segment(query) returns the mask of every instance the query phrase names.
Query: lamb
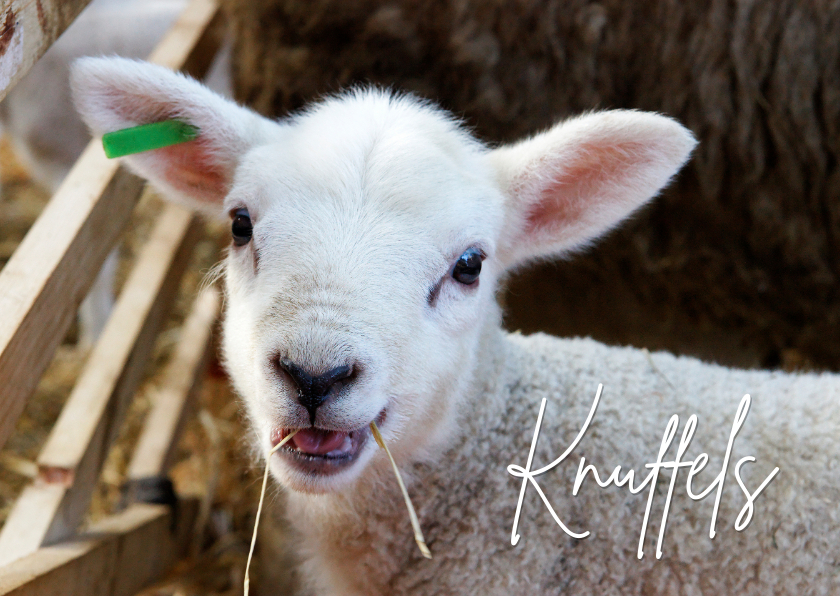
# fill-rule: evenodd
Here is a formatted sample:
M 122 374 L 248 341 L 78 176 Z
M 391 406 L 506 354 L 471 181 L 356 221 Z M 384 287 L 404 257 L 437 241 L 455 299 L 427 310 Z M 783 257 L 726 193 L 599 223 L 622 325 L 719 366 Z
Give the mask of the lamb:
M 72 77 L 76 106 L 96 134 L 177 117 L 199 128 L 197 140 L 128 157 L 125 162 L 173 199 L 231 219 L 232 243 L 226 259 L 226 310 L 222 351 L 234 386 L 243 399 L 260 453 L 266 453 L 293 429 L 303 429 L 270 460 L 271 474 L 282 485 L 302 576 L 310 593 L 333 595 L 436 594 L 836 594 L 840 588 L 840 407 L 840 379 L 835 375 L 733 370 L 670 354 L 604 346 L 590 340 L 502 332 L 495 293 L 507 272 L 535 259 L 564 255 L 585 247 L 648 202 L 682 166 L 696 144 L 691 133 L 666 116 L 630 111 L 591 112 L 515 144 L 490 149 L 473 139 L 455 120 L 427 102 L 374 89 L 353 89 L 281 121 L 270 121 L 217 96 L 192 80 L 158 67 L 124 59 L 87 59 L 76 62 Z M 366 429 L 374 420 L 403 470 L 433 558 L 428 561 L 418 552 L 390 465 Z M 557 466 L 529 478 L 559 458 Z

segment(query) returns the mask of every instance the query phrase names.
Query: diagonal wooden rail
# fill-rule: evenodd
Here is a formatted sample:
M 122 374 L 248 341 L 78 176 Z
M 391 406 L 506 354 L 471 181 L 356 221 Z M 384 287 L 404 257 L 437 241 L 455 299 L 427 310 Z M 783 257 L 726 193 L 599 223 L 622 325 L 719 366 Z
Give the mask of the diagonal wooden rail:
M 1 0 L 0 5 L 0 101 L 7 93 L 29 70 L 72 22 L 91 0 Z
M 81 535 L 57 545 L 45 547 L 0 568 L 0 595 L 33 596 L 65 595 L 104 596 L 131 596 L 144 586 L 160 578 L 173 562 L 187 553 L 198 508 L 196 499 L 180 499 L 176 508 L 138 503 L 132 504 L 124 511 L 98 522 Z M 210 287 L 197 297 L 181 330 L 178 343 L 166 369 L 152 412 L 147 418 L 129 467 L 129 477 L 154 477 L 165 476 L 171 463 L 169 456 L 178 443 L 180 422 L 192 396 L 201 382 L 211 341 L 210 337 L 219 309 L 219 293 Z
M 163 210 L 151 236 L 142 251 L 102 334 L 38 459 L 39 477 L 21 494 L 0 534 L 0 594 L 130 594 L 159 576 L 180 552 L 181 541 L 168 534 L 172 519 L 168 508 L 136 504 L 80 536 L 76 536 L 106 456 L 142 376 L 159 329 L 167 313 L 200 228 L 191 212 L 172 204 Z M 89 146 L 0 275 L 0 447 L 6 440 L 109 250 L 127 223 L 142 186 L 139 180 L 104 158 L 100 144 L 95 140 Z M 132 469 L 156 477 L 165 476 L 191 396 L 202 375 L 212 325 L 220 302 L 213 289 L 196 299 L 140 442 Z M 209 66 L 220 40 L 220 13 L 215 0 L 193 0 L 150 57 L 152 61 L 200 76 Z M 180 528 L 188 528 L 195 509 L 188 500 L 181 509 Z
M 165 476 L 174 462 L 176 448 L 181 429 L 189 413 L 199 379 L 205 369 L 211 346 L 211 332 L 219 311 L 220 299 L 217 291 L 209 289 L 197 298 L 190 316 L 182 328 L 180 341 L 164 373 L 164 381 L 155 396 L 152 410 L 147 417 L 128 467 L 127 478 L 129 483 L 147 478 Z
M 197 508 L 197 500 L 190 499 L 179 502 L 176 524 L 173 532 L 173 509 L 163 505 L 137 504 L 92 526 L 86 533 L 71 541 L 42 549 L 3 568 L 0 574 L 0 596 L 131 596 L 144 587 L 160 578 L 174 562 L 185 553 Z
M 198 508 L 197 499 L 179 499 L 177 508 L 139 503 L 132 504 L 124 511 L 98 522 L 81 535 L 58 545 L 43 547 L 0 568 L 0 595 L 29 596 L 131 596 L 144 586 L 160 578 L 173 562 L 187 553 Z M 180 332 L 180 338 L 164 374 L 153 410 L 147 418 L 129 467 L 129 477 L 165 477 L 171 463 L 170 455 L 175 449 L 184 412 L 202 379 L 209 350 L 212 330 L 220 307 L 219 293 L 210 287 L 197 297 Z
M 158 332 L 168 313 L 200 229 L 192 213 L 177 205 L 169 205 L 160 216 L 149 240 L 145 245 L 105 327 L 70 395 L 38 458 L 39 478 L 24 490 L 12 509 L 0 534 L 0 565 L 72 536 L 83 519 L 110 447 L 116 438 L 131 400 L 141 381 Z
M 0 595 L 75 595 L 130 596 L 143 586 L 159 578 L 172 563 L 186 553 L 198 507 L 196 499 L 180 499 L 176 508 L 133 503 L 125 511 L 100 521 L 81 535 L 52 546 L 43 547 L 0 567 Z M 180 338 L 168 365 L 152 412 L 147 418 L 129 467 L 139 477 L 165 477 L 171 463 L 169 456 L 174 450 L 179 437 L 179 427 L 185 411 L 203 376 L 213 327 L 218 314 L 220 299 L 217 290 L 210 288 L 197 297 L 180 332 Z M 37 523 L 39 513 L 29 519 Z
M 92 141 L 6 265 L 0 272 L 0 393 L 0 449 L 4 445 L 23 409 L 71 323 L 78 307 L 90 287 L 104 260 L 127 223 L 142 188 L 140 180 L 120 167 L 117 162 L 107 160 L 98 141 Z M 215 0 L 193 0 L 151 55 L 151 61 L 198 76 L 203 76 L 210 64 L 221 37 L 221 16 Z

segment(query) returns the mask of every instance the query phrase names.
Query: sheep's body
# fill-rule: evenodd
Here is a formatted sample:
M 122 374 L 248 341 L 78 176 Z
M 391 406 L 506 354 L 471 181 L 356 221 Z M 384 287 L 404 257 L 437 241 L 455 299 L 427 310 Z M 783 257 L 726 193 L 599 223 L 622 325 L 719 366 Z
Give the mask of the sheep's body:
M 571 594 L 836 594 L 840 589 L 840 499 L 838 378 L 831 375 L 791 375 L 773 372 L 733 370 L 663 353 L 650 354 L 634 348 L 612 348 L 587 339 L 564 340 L 541 335 L 527 337 L 491 333 L 474 395 L 460 418 L 460 436 L 436 460 L 412 466 L 410 490 L 434 559 L 423 559 L 412 539 L 410 525 L 391 470 L 381 457 L 347 494 L 318 496 L 289 495 L 289 518 L 295 527 L 306 576 L 315 579 L 317 594 Z M 665 461 L 672 460 L 688 416 L 698 414 L 698 429 L 684 461 L 708 452 L 711 462 L 693 481 L 693 492 L 700 493 L 720 471 L 736 411 L 744 393 L 752 394 L 752 407 L 734 445 L 713 540 L 708 535 L 716 493 L 692 502 L 685 490 L 686 469 L 679 471 L 659 561 L 656 557 L 656 541 L 671 472 L 662 472 L 651 510 L 642 560 L 636 556 L 649 490 L 632 496 L 626 488 L 600 488 L 588 475 L 577 497 L 571 495 L 581 455 L 606 478 L 616 465 L 635 470 L 641 480 L 648 474 L 643 464 L 655 461 L 669 416 L 679 414 L 681 423 Z M 548 400 L 534 461 L 534 471 L 562 454 L 579 432 L 589 412 L 599 383 L 605 384 L 599 407 L 583 440 L 565 462 L 537 478 L 560 517 L 573 532 L 591 531 L 586 539 L 571 539 L 553 520 L 532 486 L 526 491 L 519 528 L 521 543 L 510 546 L 511 530 L 522 481 L 507 474 L 508 464 L 525 466 L 542 397 Z M 740 533 L 732 528 L 746 500 L 733 474 L 736 462 L 749 454 L 757 459 L 740 470 L 746 486 L 753 492 L 776 465 L 781 471 L 756 499 L 752 522 Z

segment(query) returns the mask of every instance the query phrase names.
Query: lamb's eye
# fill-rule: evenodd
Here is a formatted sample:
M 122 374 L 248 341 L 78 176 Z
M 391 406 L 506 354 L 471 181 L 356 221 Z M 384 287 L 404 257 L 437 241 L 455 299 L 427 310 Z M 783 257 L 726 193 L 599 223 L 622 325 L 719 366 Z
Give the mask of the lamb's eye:
M 452 273 L 452 277 L 457 281 L 466 285 L 471 285 L 477 281 L 480 273 L 483 257 L 482 252 L 475 248 L 470 248 L 461 255 L 455 264 Z
M 232 214 L 232 224 L 231 229 L 234 246 L 242 246 L 248 243 L 251 239 L 253 230 L 251 220 L 247 209 L 242 208 L 235 210 Z

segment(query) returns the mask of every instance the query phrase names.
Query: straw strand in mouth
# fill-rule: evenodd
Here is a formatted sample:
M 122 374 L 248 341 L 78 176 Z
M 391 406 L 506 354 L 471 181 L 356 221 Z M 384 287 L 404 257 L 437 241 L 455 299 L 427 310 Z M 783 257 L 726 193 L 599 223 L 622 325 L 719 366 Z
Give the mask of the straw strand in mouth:
M 425 542 L 416 513 L 395 461 L 383 439 L 377 426 L 373 420 L 370 424 L 371 431 L 377 443 L 386 453 L 391 463 L 404 498 L 409 514 L 414 533 L 415 540 L 423 556 L 428 559 L 432 558 L 431 553 Z
M 260 517 L 267 485 L 270 457 L 283 446 L 291 440 L 300 429 L 295 429 L 270 450 L 266 458 L 266 462 L 261 491 L 250 548 L 246 565 L 244 579 L 244 596 L 248 596 L 250 581 L 249 573 L 251 562 L 255 547 Z
M 375 422 L 371 422 L 370 427 L 375 440 L 380 447 L 386 452 L 395 474 L 399 486 L 404 498 L 414 532 L 415 540 L 421 552 L 425 558 L 431 559 L 432 555 L 425 542 L 416 512 L 414 508 L 395 461 L 383 439 Z M 299 429 L 295 429 L 273 447 L 266 457 L 266 462 L 261 491 L 250 548 L 245 570 L 244 587 L 244 596 L 248 596 L 250 584 L 250 567 L 255 547 L 261 513 L 268 480 L 270 457 L 293 438 Z

